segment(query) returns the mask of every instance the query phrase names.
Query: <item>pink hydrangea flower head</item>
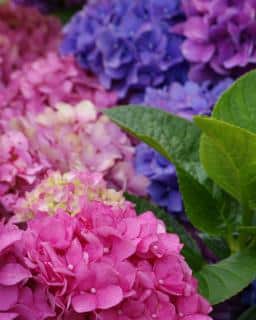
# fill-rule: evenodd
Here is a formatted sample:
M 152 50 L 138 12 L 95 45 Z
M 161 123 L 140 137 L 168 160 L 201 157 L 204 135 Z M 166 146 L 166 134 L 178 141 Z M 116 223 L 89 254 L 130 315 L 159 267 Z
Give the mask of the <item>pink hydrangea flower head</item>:
M 23 197 L 26 191 L 32 189 L 46 172 L 49 166 L 46 160 L 40 159 L 36 153 L 31 150 L 27 138 L 20 131 L 12 130 L 7 130 L 6 133 L 0 134 L 0 147 L 1 151 L 0 156 L 0 204 L 8 211 L 12 211 L 13 207 L 20 197 Z
M 27 192 L 25 197 L 18 202 L 15 207 L 16 219 L 19 221 L 27 220 L 32 218 L 36 212 L 40 211 L 52 215 L 59 209 L 63 209 L 71 215 L 75 215 L 80 211 L 84 201 L 90 201 L 95 200 L 112 205 L 118 205 L 120 206 L 125 205 L 125 200 L 123 197 L 121 192 L 118 192 L 113 189 L 106 188 L 106 184 L 101 174 L 85 172 L 69 172 L 62 174 L 58 172 L 52 172 L 35 187 L 31 192 Z
M 45 57 L 36 60 L 26 64 L 19 70 L 12 74 L 10 84 L 0 95 L 0 105 L 4 113 L 5 117 L 10 118 L 14 115 L 23 115 L 29 112 L 37 113 L 43 111 L 45 107 L 54 107 L 59 102 L 64 102 L 70 104 L 75 104 L 83 100 L 88 100 L 94 103 L 97 107 L 102 108 L 112 107 L 117 102 L 116 94 L 112 92 L 108 92 L 101 87 L 95 77 L 92 76 L 79 68 L 74 61 L 73 57 L 61 57 L 56 52 L 51 52 Z
M 19 253 L 19 246 L 22 241 L 23 231 L 19 230 L 16 226 L 9 224 L 4 225 L 1 221 L 0 226 L 0 319 L 5 319 L 10 320 L 14 319 L 23 320 L 42 320 L 54 316 L 54 314 L 48 300 L 45 289 L 38 284 L 33 284 L 33 290 L 28 286 L 28 281 L 32 277 L 31 273 L 22 260 Z
M 58 170 L 63 173 L 74 170 L 96 172 L 101 173 L 104 177 L 110 187 L 114 187 L 139 194 L 145 194 L 147 185 L 147 180 L 144 176 L 136 174 L 133 165 L 135 149 L 127 135 L 123 132 L 104 115 L 102 115 L 90 101 L 85 101 L 73 106 L 62 103 L 56 105 L 54 109 L 48 108 L 38 115 L 18 118 L 14 123 L 15 130 L 19 130 L 29 139 L 30 147 L 42 158 L 46 157 L 53 169 Z
M 0 5 L 0 90 L 9 83 L 11 74 L 14 71 L 20 68 L 24 63 L 33 61 L 38 58 L 45 55 L 47 51 L 56 50 L 58 48 L 61 36 L 61 23 L 55 18 L 41 15 L 37 10 L 29 8 L 20 8 L 17 11 L 11 4 Z
M 32 220 L 28 221 L 28 227 L 23 236 L 23 252 L 27 266 L 30 270 L 35 279 L 47 287 L 50 295 L 54 297 L 57 319 L 63 319 L 68 313 L 80 315 L 90 318 L 106 320 L 155 319 L 164 320 L 168 319 L 183 320 L 211 320 L 209 315 L 211 308 L 207 301 L 197 293 L 197 282 L 193 277 L 192 272 L 181 254 L 182 245 L 177 235 L 167 233 L 163 222 L 155 218 L 154 214 L 150 212 L 137 216 L 132 204 L 123 206 L 119 206 L 105 203 L 97 199 L 84 201 L 78 213 L 72 217 L 65 209 L 57 209 L 54 215 L 50 215 L 46 212 L 38 212 Z
M 255 37 L 256 23 L 255 19 L 256 9 L 256 2 L 253 0 L 239 1 L 241 0 L 182 0 L 184 10 L 188 19 L 179 26 L 173 27 L 183 34 L 186 38 L 182 46 L 182 51 L 186 59 L 193 64 L 190 73 L 191 79 L 196 81 L 209 80 L 209 76 L 213 78 L 227 76 L 236 77 L 255 67 L 256 61 L 256 46 Z

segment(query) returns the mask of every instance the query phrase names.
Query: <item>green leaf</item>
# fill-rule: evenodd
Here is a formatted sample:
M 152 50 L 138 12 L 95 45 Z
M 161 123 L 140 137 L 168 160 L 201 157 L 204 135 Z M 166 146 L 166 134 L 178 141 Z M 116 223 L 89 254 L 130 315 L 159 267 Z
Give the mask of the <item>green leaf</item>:
M 213 254 L 219 259 L 224 259 L 231 255 L 229 254 L 231 253 L 227 243 L 224 239 L 220 238 L 221 237 L 210 236 L 206 234 L 200 234 L 200 238 L 201 237 L 203 241 Z
M 255 88 L 256 78 L 256 72 L 255 70 L 246 74 L 235 82 L 221 97 L 217 103 L 214 109 L 212 116 L 217 119 L 222 120 L 229 123 L 248 130 L 256 134 L 256 105 L 256 92 Z
M 253 235 L 256 235 L 256 226 L 242 226 L 238 228 L 238 232 L 239 231 L 242 233 Z
M 250 308 L 241 315 L 238 320 L 252 320 L 256 319 L 256 306 L 253 306 Z
M 185 204 L 186 212 L 194 226 L 205 232 L 209 232 L 212 234 L 220 234 L 223 230 L 224 222 L 216 205 L 216 199 L 211 196 L 213 188 L 212 182 L 208 178 L 200 163 L 199 156 L 199 144 L 201 131 L 192 123 L 186 120 L 157 109 L 149 108 L 138 106 L 124 106 L 108 110 L 105 112 L 110 118 L 120 126 L 138 138 L 151 146 L 176 165 L 180 174 L 179 178 Z M 194 185 L 190 188 L 190 183 Z
M 256 169 L 256 135 L 246 130 L 218 120 L 210 118 L 196 117 L 195 122 L 205 133 L 201 139 L 200 154 L 201 161 L 208 175 L 222 188 L 243 204 L 252 207 L 256 206 L 256 177 L 255 173 Z
M 105 112 L 113 121 L 124 129 L 149 145 L 159 152 L 173 163 L 192 175 L 198 181 L 205 180 L 206 176 L 200 164 L 198 149 L 199 151 L 200 131 L 193 123 L 158 109 L 138 106 L 121 106 L 121 107 L 110 109 Z
M 195 275 L 199 281 L 199 286 L 201 294 L 213 304 L 217 304 L 222 302 L 225 300 L 230 298 L 241 291 L 249 285 L 256 277 L 256 251 L 254 250 L 250 251 L 246 250 L 233 255 L 226 259 L 216 264 L 204 266 L 200 272 Z
M 216 199 L 214 199 L 210 193 L 205 187 L 205 186 L 197 182 L 192 176 L 188 174 L 182 169 L 177 169 L 180 190 L 182 194 L 185 207 L 187 215 L 194 226 L 201 230 L 210 234 L 217 235 L 224 233 L 226 224 L 224 218 L 220 213 Z
M 61 10 L 54 12 L 53 14 L 59 18 L 63 24 L 67 23 L 73 16 L 76 12 L 82 8 L 83 7 L 78 6 L 77 7 L 69 8 L 64 8 Z
M 188 233 L 185 229 L 177 220 L 160 208 L 155 206 L 145 199 L 136 197 L 135 195 L 126 194 L 126 199 L 132 202 L 136 205 L 136 211 L 140 214 L 146 211 L 151 211 L 160 219 L 165 222 L 166 226 L 168 232 L 178 234 L 181 240 L 184 245 L 182 252 L 193 271 L 197 271 L 201 269 L 201 268 L 204 263 L 200 250 L 194 240 Z

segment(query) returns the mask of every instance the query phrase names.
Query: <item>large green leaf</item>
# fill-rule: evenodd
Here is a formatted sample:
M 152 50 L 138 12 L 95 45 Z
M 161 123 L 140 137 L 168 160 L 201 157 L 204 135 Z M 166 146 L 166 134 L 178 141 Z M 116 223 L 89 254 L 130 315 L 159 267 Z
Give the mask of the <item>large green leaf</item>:
M 126 194 L 126 199 L 132 202 L 136 205 L 136 210 L 138 214 L 142 213 L 146 211 L 152 211 L 160 219 L 165 222 L 168 232 L 178 234 L 181 240 L 184 245 L 182 252 L 186 259 L 189 264 L 194 271 L 200 270 L 204 262 L 203 258 L 197 245 L 193 238 L 192 238 L 181 224 L 175 219 L 170 215 L 160 208 L 155 206 L 145 199 L 136 197 L 135 195 Z
M 178 168 L 178 177 L 180 190 L 182 194 L 186 212 L 189 218 L 193 225 L 197 227 L 198 229 L 213 235 L 221 235 L 225 230 L 225 221 L 218 206 L 218 202 L 214 199 L 212 195 L 205 186 L 201 184 L 183 170 Z
M 210 118 L 196 117 L 195 120 L 197 125 L 203 130 L 204 134 L 201 140 L 200 153 L 201 161 L 209 176 L 222 188 L 229 193 L 241 203 L 255 208 L 256 202 L 256 135 L 246 130 L 218 120 Z
M 239 231 L 242 233 L 250 235 L 256 235 L 256 226 L 242 226 L 238 228 L 238 232 Z
M 256 133 L 256 92 L 255 88 L 256 80 L 256 72 L 255 70 L 246 74 L 235 82 L 222 96 L 217 103 L 214 109 L 212 116 L 217 119 L 230 123 L 248 130 L 252 132 Z
M 256 319 L 256 306 L 253 306 L 250 308 L 241 315 L 238 320 L 252 320 Z
M 231 256 L 228 258 L 216 264 L 204 266 L 200 272 L 195 275 L 199 281 L 199 286 L 201 294 L 206 298 L 213 304 L 217 304 L 222 302 L 227 299 L 230 298 L 248 286 L 256 277 L 256 250 L 251 251 L 247 250 Z
M 164 156 L 175 164 L 178 169 L 181 189 L 183 193 L 183 199 L 185 204 L 186 212 L 194 226 L 205 232 L 213 234 L 220 234 L 223 230 L 224 223 L 220 212 L 216 206 L 217 202 L 215 198 L 211 196 L 213 187 L 212 183 L 207 177 L 200 163 L 199 156 L 199 152 L 200 130 L 192 123 L 186 120 L 157 109 L 141 107 L 142 106 L 123 106 L 118 108 L 106 111 L 106 114 L 116 123 L 126 130 L 154 148 Z
M 214 236 L 210 236 L 207 234 L 200 234 L 200 236 L 203 241 L 210 250 L 218 260 L 220 259 L 224 259 L 230 256 L 231 253 L 227 243 L 223 238 L 218 237 Z

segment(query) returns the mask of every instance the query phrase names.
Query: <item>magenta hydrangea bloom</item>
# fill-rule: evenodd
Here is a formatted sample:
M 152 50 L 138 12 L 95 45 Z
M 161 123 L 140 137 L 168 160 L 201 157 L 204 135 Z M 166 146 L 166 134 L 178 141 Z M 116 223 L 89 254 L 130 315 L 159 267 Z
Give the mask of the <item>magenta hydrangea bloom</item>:
M 182 245 L 177 235 L 167 233 L 163 222 L 155 218 L 152 212 L 146 212 L 138 217 L 132 204 L 127 202 L 123 205 L 107 204 L 97 200 L 91 200 L 85 195 L 81 210 L 73 216 L 66 212 L 66 207 L 57 210 L 55 215 L 50 215 L 46 212 L 35 212 L 35 218 L 28 222 L 28 226 L 23 236 L 23 254 L 27 265 L 35 279 L 43 285 L 47 286 L 49 294 L 54 297 L 55 311 L 58 319 L 64 319 L 67 314 L 71 313 L 80 314 L 89 319 L 115 320 L 136 319 L 155 319 L 164 320 L 168 319 L 183 320 L 212 320 L 208 315 L 212 309 L 206 300 L 197 293 L 197 281 L 193 278 L 191 270 L 181 254 Z M 67 319 L 76 319 L 72 317 Z
M 24 263 L 23 259 L 20 255 L 19 247 L 22 243 L 23 231 L 19 230 L 16 226 L 9 224 L 4 225 L 3 222 L 0 222 L 0 320 L 10 320 L 14 319 L 21 320 L 39 320 L 48 319 L 54 316 L 54 312 L 50 305 L 46 291 L 41 285 L 32 282 L 32 275 L 28 267 Z M 30 289 L 28 281 L 29 279 L 32 285 Z
M 2 117 L 12 118 L 15 115 L 22 115 L 28 112 L 37 113 L 44 110 L 45 106 L 51 107 L 60 102 L 75 104 L 83 100 L 90 100 L 98 107 L 105 108 L 115 105 L 117 97 L 115 93 L 106 91 L 102 88 L 94 77 L 79 68 L 75 63 L 72 57 L 61 58 L 57 53 L 52 52 L 45 57 L 24 65 L 20 70 L 12 74 L 10 83 L 8 87 L 0 93 L 0 105 Z
M 37 10 L 28 8 L 20 8 L 17 10 L 10 5 L 1 5 L 0 8 L 0 90 L 9 83 L 11 74 L 14 70 L 18 69 L 26 62 L 30 62 L 46 54 L 46 52 L 53 50 L 57 50 L 61 36 L 61 25 L 57 18 L 42 16 Z
M 228 75 L 234 77 L 238 76 L 251 68 L 255 68 L 256 62 L 256 43 L 255 39 L 256 25 L 255 15 L 256 13 L 256 2 L 253 0 L 240 1 L 242 0 L 222 0 L 183 0 L 183 8 L 186 14 L 187 18 L 186 22 L 179 26 L 179 31 L 187 38 L 182 46 L 182 51 L 185 57 L 192 63 L 192 67 L 190 71 L 190 77 L 194 80 L 205 80 L 214 75 L 224 76 Z
M 144 176 L 136 174 L 133 164 L 135 149 L 127 135 L 123 132 L 105 116 L 100 113 L 90 102 L 86 101 L 74 106 L 62 103 L 55 106 L 55 110 L 52 108 L 48 108 L 37 116 L 28 114 L 27 117 L 20 117 L 3 123 L 4 134 L 0 140 L 1 147 L 0 164 L 0 201 L 6 209 L 13 211 L 13 207 L 19 198 L 24 196 L 24 190 L 31 190 L 41 179 L 49 169 L 58 170 L 63 173 L 73 170 L 86 170 L 101 173 L 107 181 L 108 186 L 128 191 L 139 195 L 145 195 L 148 181 Z

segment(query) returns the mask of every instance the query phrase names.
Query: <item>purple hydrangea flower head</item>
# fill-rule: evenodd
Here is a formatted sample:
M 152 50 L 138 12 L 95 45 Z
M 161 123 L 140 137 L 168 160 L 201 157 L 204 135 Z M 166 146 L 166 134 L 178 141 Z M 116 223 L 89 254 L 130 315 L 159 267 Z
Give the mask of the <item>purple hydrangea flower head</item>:
M 191 120 L 194 115 L 199 114 L 210 114 L 211 110 L 221 93 L 231 85 L 232 81 L 229 77 L 214 86 L 209 82 L 205 82 L 200 86 L 190 80 L 183 85 L 176 82 L 164 89 L 147 88 L 144 100 L 144 104 L 150 107 L 155 107 Z M 141 142 L 136 149 L 136 159 L 135 164 L 137 172 L 146 176 L 150 182 L 148 189 L 148 193 L 153 201 L 160 206 L 166 208 L 170 213 L 177 214 L 183 211 L 182 199 L 179 191 L 177 177 L 174 165 L 167 160 L 154 150 Z
M 213 85 L 208 81 L 206 81 L 200 85 L 192 81 L 188 81 L 183 85 L 177 82 L 172 83 L 169 87 L 163 89 L 147 88 L 144 99 L 144 104 L 153 107 L 158 108 L 177 115 L 186 119 L 191 120 L 194 115 L 202 114 L 209 115 L 215 103 L 221 94 L 223 92 L 232 84 L 233 80 L 230 78 L 226 78 L 218 83 L 217 85 Z
M 170 32 L 171 25 L 182 20 L 183 15 L 180 9 L 180 4 L 178 0 L 173 1 L 161 0 L 136 1 L 120 0 L 92 0 L 84 9 L 74 16 L 70 23 L 66 26 L 64 40 L 61 48 L 62 54 L 73 54 L 82 67 L 96 74 L 105 88 L 116 90 L 120 98 L 127 98 L 130 94 L 143 92 L 147 86 L 158 87 L 169 84 L 172 80 L 184 81 L 186 77 L 186 65 L 180 49 L 183 40 L 182 36 Z
M 182 46 L 182 51 L 187 60 L 192 63 L 190 74 L 190 79 L 200 81 L 218 76 L 229 76 L 236 77 L 252 68 L 255 68 L 256 62 L 256 42 L 255 38 L 256 26 L 256 21 L 255 17 L 256 11 L 256 4 L 255 0 L 248 0 L 244 1 L 238 0 L 182 0 L 183 8 L 187 17 L 186 21 L 175 28 L 178 33 L 187 37 Z
M 67 8 L 78 7 L 84 4 L 85 4 L 86 0 L 13 0 L 14 3 L 18 5 L 34 7 L 45 13 L 51 12 L 57 10 L 61 8 Z

